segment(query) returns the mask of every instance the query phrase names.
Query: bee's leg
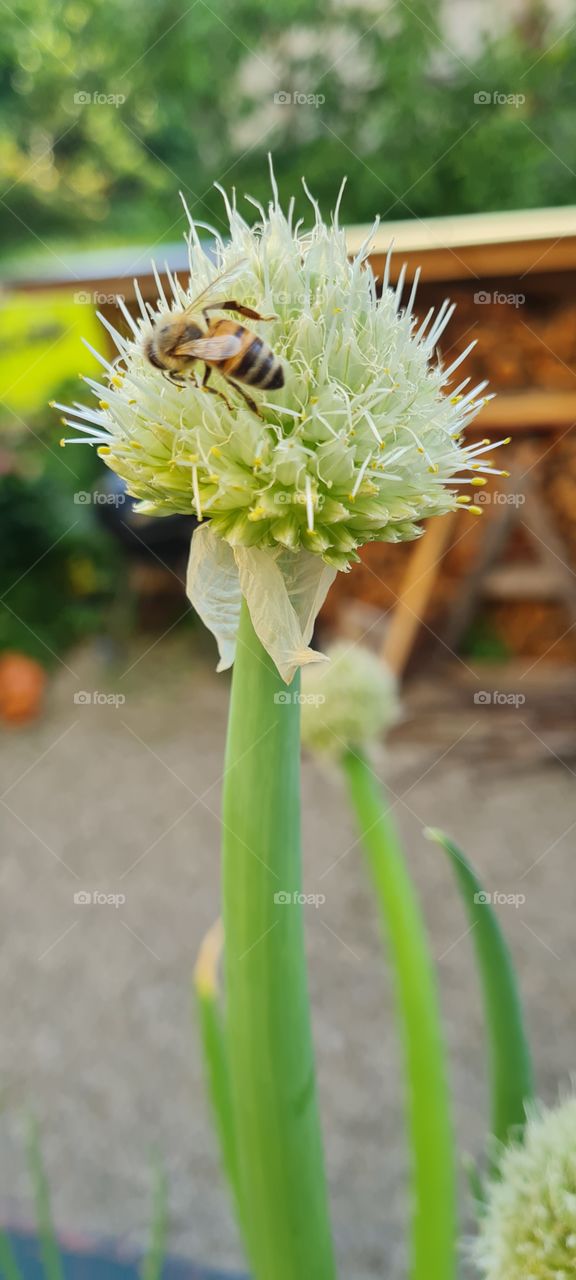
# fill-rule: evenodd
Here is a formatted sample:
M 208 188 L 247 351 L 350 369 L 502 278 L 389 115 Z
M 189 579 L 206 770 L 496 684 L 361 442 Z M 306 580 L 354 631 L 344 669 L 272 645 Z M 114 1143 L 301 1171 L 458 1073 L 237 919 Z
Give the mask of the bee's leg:
M 175 371 L 163 371 L 163 376 L 170 382 L 174 385 L 181 386 L 185 385 L 185 378 L 180 374 Z
M 202 314 L 207 322 L 209 312 L 213 310 L 232 310 L 245 317 L 259 321 L 270 321 L 278 319 L 277 315 L 264 316 L 257 311 L 234 300 L 228 300 L 224 302 L 210 304 L 204 308 Z
M 263 417 L 257 404 L 246 392 L 240 384 L 229 377 L 227 380 L 232 387 L 241 395 L 250 409 L 259 417 Z
M 212 366 L 206 365 L 202 383 L 202 390 L 206 391 L 223 399 L 228 409 L 232 412 L 232 406 L 227 398 L 222 391 L 213 387 L 207 385 L 212 373 Z

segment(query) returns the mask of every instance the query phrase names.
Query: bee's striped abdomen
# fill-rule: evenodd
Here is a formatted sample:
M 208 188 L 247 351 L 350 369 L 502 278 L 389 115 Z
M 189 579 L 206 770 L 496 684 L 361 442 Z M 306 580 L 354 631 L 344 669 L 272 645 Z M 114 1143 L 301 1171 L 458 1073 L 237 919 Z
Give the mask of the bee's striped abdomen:
M 241 382 L 259 389 L 280 389 L 284 384 L 284 372 L 281 364 L 267 343 L 241 325 L 232 326 L 231 322 L 223 321 L 218 323 L 218 332 L 234 332 L 242 341 L 242 348 L 238 354 L 222 362 L 219 366 L 221 372 L 224 376 L 237 379 Z
M 239 358 L 234 371 L 234 376 L 247 384 L 262 389 L 277 388 L 284 385 L 284 379 L 282 367 L 270 347 L 260 339 L 256 337 Z

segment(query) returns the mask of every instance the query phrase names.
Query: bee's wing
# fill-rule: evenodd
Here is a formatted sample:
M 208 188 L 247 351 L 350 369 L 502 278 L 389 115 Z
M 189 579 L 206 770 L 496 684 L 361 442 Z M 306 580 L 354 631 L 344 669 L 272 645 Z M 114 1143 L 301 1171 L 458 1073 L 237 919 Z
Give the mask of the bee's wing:
M 185 309 L 187 313 L 196 310 L 199 302 L 201 302 L 212 295 L 216 287 L 219 287 L 232 280 L 238 275 L 248 260 L 244 258 L 239 260 L 227 270 L 214 278 L 188 305 Z
M 176 356 L 187 356 L 206 360 L 223 361 L 235 355 L 241 350 L 242 340 L 234 334 L 225 334 L 227 335 L 201 338 L 182 343 L 172 354 Z

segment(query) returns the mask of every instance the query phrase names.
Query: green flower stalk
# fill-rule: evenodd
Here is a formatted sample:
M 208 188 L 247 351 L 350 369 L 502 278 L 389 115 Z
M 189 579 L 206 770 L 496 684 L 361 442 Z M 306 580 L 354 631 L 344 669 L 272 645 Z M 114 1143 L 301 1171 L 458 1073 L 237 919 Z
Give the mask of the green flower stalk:
M 326 760 L 340 760 L 356 817 L 390 955 L 404 1053 L 406 1086 L 406 1110 L 412 1160 L 412 1197 L 411 1280 L 454 1280 L 456 1273 L 456 1161 L 437 985 L 422 913 L 386 799 L 367 757 L 376 739 L 398 718 L 398 705 L 394 677 L 373 654 L 358 647 L 336 646 L 331 652 L 331 666 L 306 669 L 303 673 L 303 742 Z
M 371 236 L 350 262 L 337 210 L 327 225 L 313 197 L 311 229 L 294 222 L 292 201 L 284 212 L 272 173 L 272 200 L 251 226 L 223 192 L 230 233 L 225 245 L 216 234 L 215 262 L 208 257 L 189 213 L 190 284 L 186 288 L 168 272 L 166 294 L 157 273 L 158 305 L 145 305 L 135 284 L 140 313 L 134 318 L 119 298 L 127 329 L 123 335 L 102 318 L 118 352 L 114 360 L 97 355 L 103 371 L 100 379 L 86 379 L 99 405 L 65 408 L 65 422 L 79 433 L 65 443 L 91 442 L 148 514 L 194 513 L 199 523 L 192 540 L 187 582 L 188 597 L 218 642 L 221 669 L 234 665 L 223 809 L 223 905 L 226 988 L 224 1039 L 228 1067 L 217 1050 L 233 1113 L 239 1201 L 254 1280 L 332 1280 L 334 1273 L 320 1138 L 303 941 L 299 813 L 299 669 L 324 659 L 310 647 L 316 617 L 337 571 L 347 571 L 364 543 L 418 538 L 423 520 L 463 505 L 481 515 L 461 486 L 485 484 L 487 442 L 462 444 L 462 431 L 482 406 L 485 383 L 470 388 L 458 371 L 467 351 L 444 369 L 434 353 L 454 309 L 447 302 L 419 323 L 413 315 L 417 281 L 404 297 L 405 270 L 395 290 L 389 288 L 389 262 L 380 296 L 367 259 Z M 205 335 L 206 321 L 197 295 L 208 288 L 211 304 L 226 302 L 214 281 L 225 272 L 229 301 L 274 319 L 245 321 L 252 333 L 271 348 L 284 373 L 284 386 L 253 391 L 255 407 L 215 369 L 210 388 L 203 387 L 201 356 L 177 385 L 149 360 L 155 334 L 186 309 Z M 442 1131 L 444 1111 L 432 1035 L 428 1073 Z M 449 1181 L 426 1177 L 432 1203 L 437 1207 Z M 430 1269 L 427 1280 L 449 1280 L 449 1261 L 444 1273 Z M 443 1237 L 448 1205 L 435 1235 Z
M 497 1177 L 489 1187 L 477 1238 L 473 1246 L 473 1255 L 483 1280 L 568 1280 L 576 1274 L 576 1098 L 572 1096 L 553 1109 L 532 1107 L 522 1140 L 502 1149 Z
M 287 695 L 280 675 L 254 632 L 247 606 L 242 611 L 232 689 L 223 802 L 223 903 L 228 1053 L 247 1249 L 256 1280 L 334 1279 L 334 1271 L 317 1103 L 300 901 L 301 889 L 299 769 L 299 705 L 296 694 Z

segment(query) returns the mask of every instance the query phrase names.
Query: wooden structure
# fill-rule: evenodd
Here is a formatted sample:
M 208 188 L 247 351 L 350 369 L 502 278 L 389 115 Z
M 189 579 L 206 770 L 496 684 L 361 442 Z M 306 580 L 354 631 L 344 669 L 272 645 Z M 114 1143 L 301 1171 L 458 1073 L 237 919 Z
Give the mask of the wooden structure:
M 325 625 L 380 636 L 385 654 L 400 673 L 408 667 L 412 655 L 431 650 L 446 654 L 469 643 L 470 628 L 480 616 L 509 655 L 576 659 L 576 471 L 576 270 L 576 207 L 385 223 L 376 234 L 369 259 L 376 274 L 381 275 L 389 244 L 393 239 L 392 283 L 407 262 L 406 298 L 417 266 L 422 270 L 416 309 L 421 316 L 448 296 L 459 305 L 442 343 L 442 358 L 453 360 L 474 337 L 479 341 L 466 370 L 476 381 L 486 377 L 498 396 L 483 409 L 468 434 L 512 435 L 504 465 L 514 474 L 505 487 L 484 489 L 485 518 L 475 521 L 463 512 L 433 523 L 420 542 L 392 548 L 380 543 L 367 546 L 353 575 L 339 575 L 325 608 Z M 145 248 L 69 256 L 55 272 L 34 270 L 11 283 L 17 289 L 69 289 L 91 295 L 116 323 L 123 323 L 111 298 L 120 292 L 129 306 L 136 304 L 132 275 L 137 275 L 144 298 L 156 298 L 156 285 Z M 185 280 L 187 255 L 182 244 L 161 247 L 157 255 L 161 277 L 163 261 Z M 349 253 L 354 254 L 370 232 L 365 226 L 348 230 Z
M 576 659 L 576 437 L 571 434 L 576 422 L 576 208 L 410 221 L 384 225 L 377 233 L 371 255 L 372 268 L 381 275 L 388 246 L 394 240 L 392 283 L 407 262 L 406 290 L 418 265 L 422 269 L 416 309 L 421 316 L 448 296 L 459 305 L 442 344 L 442 358 L 451 362 L 474 337 L 478 343 L 465 368 L 475 381 L 488 378 L 497 398 L 487 404 L 467 434 L 512 436 L 503 465 L 512 472 L 510 480 L 483 490 L 484 515 L 475 528 L 465 512 L 432 523 L 421 542 L 401 548 L 379 544 L 364 549 L 362 570 L 338 581 L 329 601 L 332 624 L 358 635 L 367 630 L 380 637 L 383 653 L 399 674 L 406 670 L 415 651 L 446 655 L 464 646 L 476 621 L 493 630 L 493 646 L 516 656 Z M 350 252 L 356 252 L 369 230 L 363 227 L 349 231 Z

